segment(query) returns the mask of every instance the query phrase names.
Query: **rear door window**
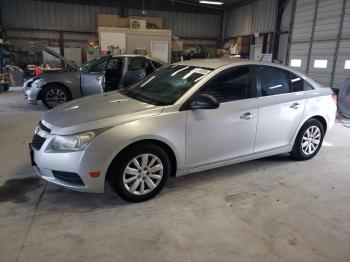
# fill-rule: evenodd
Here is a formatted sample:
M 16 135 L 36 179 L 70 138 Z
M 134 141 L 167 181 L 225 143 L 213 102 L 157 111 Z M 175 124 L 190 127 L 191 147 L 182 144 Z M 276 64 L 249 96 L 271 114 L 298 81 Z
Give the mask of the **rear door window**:
M 129 71 L 136 71 L 141 70 L 145 68 L 145 58 L 143 57 L 134 57 L 132 58 L 131 58 L 129 66 Z
M 256 69 L 260 79 L 262 96 L 267 96 L 283 94 L 288 93 L 292 91 L 291 89 L 289 77 L 289 73 L 288 71 L 270 66 L 260 66 Z

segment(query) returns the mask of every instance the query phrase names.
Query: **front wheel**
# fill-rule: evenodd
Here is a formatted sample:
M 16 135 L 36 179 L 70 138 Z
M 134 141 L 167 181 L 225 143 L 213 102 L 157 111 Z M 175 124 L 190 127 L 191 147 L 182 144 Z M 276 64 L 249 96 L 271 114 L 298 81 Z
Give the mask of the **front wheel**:
M 51 84 L 51 85 L 44 87 L 43 93 L 42 94 L 42 98 L 41 98 L 44 105 L 49 109 L 51 109 L 68 101 L 71 100 L 71 96 L 68 90 L 64 87 L 60 85 L 55 84 Z
M 111 185 L 121 198 L 127 201 L 134 202 L 139 202 L 147 200 L 153 197 L 161 191 L 165 184 L 170 174 L 171 167 L 169 158 L 166 152 L 158 145 L 148 143 L 135 146 L 121 153 L 123 154 L 113 162 L 108 175 Z
M 308 160 L 314 157 L 319 151 L 321 147 L 323 141 L 324 135 L 324 129 L 322 125 L 318 120 L 314 119 L 310 119 L 303 125 L 298 134 L 296 138 L 292 152 L 291 151 L 292 156 L 298 160 Z

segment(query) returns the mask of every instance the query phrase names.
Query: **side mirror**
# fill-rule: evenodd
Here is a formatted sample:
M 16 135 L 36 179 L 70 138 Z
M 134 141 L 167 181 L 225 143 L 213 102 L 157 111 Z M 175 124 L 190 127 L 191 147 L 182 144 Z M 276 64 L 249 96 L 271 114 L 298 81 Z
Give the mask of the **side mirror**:
M 190 109 L 194 110 L 197 109 L 215 109 L 219 107 L 219 103 L 216 98 L 210 95 L 206 94 L 202 94 L 200 95 L 190 103 L 189 108 Z

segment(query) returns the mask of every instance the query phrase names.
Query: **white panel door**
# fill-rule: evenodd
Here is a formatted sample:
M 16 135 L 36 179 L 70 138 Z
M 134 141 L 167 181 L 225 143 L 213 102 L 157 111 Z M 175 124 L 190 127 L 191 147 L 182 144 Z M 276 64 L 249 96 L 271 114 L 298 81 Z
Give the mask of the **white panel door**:
M 108 47 L 110 46 L 114 46 L 115 47 L 119 46 L 120 49 L 122 49 L 126 50 L 126 35 L 125 33 L 113 32 L 99 32 L 99 36 L 100 40 L 101 51 L 108 51 Z

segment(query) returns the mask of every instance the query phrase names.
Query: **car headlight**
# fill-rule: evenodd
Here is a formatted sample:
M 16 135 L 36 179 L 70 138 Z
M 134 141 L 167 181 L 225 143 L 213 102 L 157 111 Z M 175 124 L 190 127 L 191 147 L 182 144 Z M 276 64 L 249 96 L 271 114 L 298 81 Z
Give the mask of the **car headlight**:
M 38 87 L 42 86 L 44 82 L 43 79 L 38 79 L 34 80 L 31 84 L 32 87 Z
M 96 135 L 94 131 L 88 131 L 90 132 L 86 132 L 78 134 L 65 136 L 56 135 L 53 140 L 52 145 L 52 150 L 57 151 L 79 151 L 85 149 L 89 143 L 93 140 Z

